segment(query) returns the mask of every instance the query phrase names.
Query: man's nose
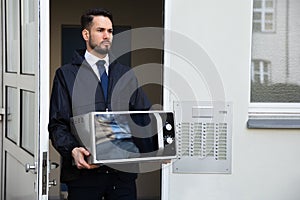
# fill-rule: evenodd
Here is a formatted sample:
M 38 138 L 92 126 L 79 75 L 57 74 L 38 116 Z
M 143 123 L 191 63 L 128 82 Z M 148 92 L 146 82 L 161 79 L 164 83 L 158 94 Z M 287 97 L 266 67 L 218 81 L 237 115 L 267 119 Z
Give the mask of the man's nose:
M 110 33 L 108 31 L 104 31 L 103 38 L 109 38 L 110 37 Z

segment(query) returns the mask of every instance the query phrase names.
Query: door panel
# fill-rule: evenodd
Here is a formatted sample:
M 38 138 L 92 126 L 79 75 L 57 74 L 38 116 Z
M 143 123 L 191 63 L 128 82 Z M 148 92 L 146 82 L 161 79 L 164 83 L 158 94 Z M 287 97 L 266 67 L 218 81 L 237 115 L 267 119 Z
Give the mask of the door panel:
M 6 88 L 6 132 L 5 137 L 11 140 L 12 142 L 17 143 L 18 141 L 18 133 L 17 135 L 18 129 L 18 120 L 15 116 L 17 115 L 18 106 L 18 93 L 17 88 L 8 86 Z
M 35 66 L 38 66 L 38 59 L 32 59 L 32 55 L 38 55 L 38 42 L 39 34 L 38 36 L 39 31 L 38 26 L 38 17 L 35 15 L 38 15 L 37 8 L 38 7 L 34 4 L 37 4 L 37 0 L 22 0 L 22 6 L 23 10 L 22 19 L 22 62 L 21 73 L 24 74 L 35 74 L 36 70 Z M 32 47 L 36 47 L 37 48 L 32 48 Z
M 5 66 L 5 70 L 8 72 L 17 72 L 19 64 L 20 64 L 20 48 L 21 44 L 20 39 L 21 41 L 20 34 L 21 30 L 20 29 L 20 5 L 19 0 L 8 0 L 10 1 L 5 0 L 3 3 L 4 12 L 6 17 L 6 23 L 10 24 L 5 27 L 4 32 L 5 32 L 6 29 L 6 34 L 4 33 L 6 35 L 6 51 L 7 55 Z
M 48 95 L 41 97 L 41 93 L 49 93 L 49 89 L 43 81 L 48 81 L 49 71 L 49 64 L 44 54 L 48 52 L 47 33 L 40 32 L 40 28 L 41 20 L 50 19 L 44 14 L 49 8 L 47 1 L 40 2 L 40 0 L 0 0 L 2 7 L 2 12 L 6 16 L 2 19 L 3 27 L 3 41 L 6 41 L 2 48 L 2 58 L 4 58 L 2 67 L 3 79 L 2 95 L 4 100 L 5 113 L 3 122 L 4 127 L 2 159 L 2 166 L 3 178 L 1 183 L 2 187 L 2 199 L 9 200 L 23 199 L 34 200 L 48 199 L 48 143 L 47 120 L 43 121 L 48 109 L 48 100 L 44 100 Z M 41 63 L 45 69 L 41 70 Z M 47 70 L 42 74 L 40 72 L 44 70 Z M 43 21 L 44 24 L 49 22 Z
M 24 149 L 28 151 L 29 153 L 34 154 L 34 151 L 36 142 L 36 138 L 33 133 L 35 132 L 34 122 L 35 118 L 35 113 L 30 111 L 34 110 L 35 104 L 35 93 L 30 91 L 22 90 L 21 91 L 21 103 L 22 101 L 21 108 L 21 137 L 21 142 L 20 146 Z
M 36 199 L 36 195 L 35 190 L 36 188 L 35 184 L 36 174 L 32 173 L 25 173 L 24 166 L 23 162 L 19 160 L 19 158 L 12 155 L 8 149 L 5 153 L 5 167 L 6 171 L 5 184 L 6 188 L 5 189 L 6 196 L 5 194 L 5 199 L 9 199 L 13 200 L 18 199 L 26 200 L 24 199 L 32 200 Z M 27 160 L 24 159 L 25 162 L 29 162 L 27 161 L 31 160 L 33 161 L 33 159 L 26 156 Z

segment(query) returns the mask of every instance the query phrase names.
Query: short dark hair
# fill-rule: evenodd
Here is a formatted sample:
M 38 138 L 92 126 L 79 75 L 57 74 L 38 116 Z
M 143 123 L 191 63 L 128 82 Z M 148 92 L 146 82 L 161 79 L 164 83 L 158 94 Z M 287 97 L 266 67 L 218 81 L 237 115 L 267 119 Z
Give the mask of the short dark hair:
M 112 23 L 113 25 L 113 17 L 110 11 L 107 10 L 103 8 L 91 8 L 93 9 L 88 9 L 81 17 L 81 30 L 88 29 L 89 29 L 90 26 L 93 20 L 94 16 L 101 16 L 108 17 Z

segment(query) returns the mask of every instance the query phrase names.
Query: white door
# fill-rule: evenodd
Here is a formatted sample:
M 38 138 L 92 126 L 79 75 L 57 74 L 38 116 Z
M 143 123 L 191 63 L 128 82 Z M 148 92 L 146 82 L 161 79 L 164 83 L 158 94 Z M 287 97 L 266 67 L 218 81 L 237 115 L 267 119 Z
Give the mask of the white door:
M 2 76 L 3 81 L 2 90 L 3 107 L 4 113 L 2 123 L 3 123 L 2 154 L 2 174 L 1 183 L 3 200 L 37 200 L 48 199 L 48 189 L 49 185 L 48 180 L 49 169 L 48 154 L 48 134 L 47 129 L 49 93 L 49 30 L 48 26 L 49 22 L 49 2 L 44 0 L 1 0 L 2 26 L 2 39 L 3 43 L 1 56 L 3 60 L 1 64 Z

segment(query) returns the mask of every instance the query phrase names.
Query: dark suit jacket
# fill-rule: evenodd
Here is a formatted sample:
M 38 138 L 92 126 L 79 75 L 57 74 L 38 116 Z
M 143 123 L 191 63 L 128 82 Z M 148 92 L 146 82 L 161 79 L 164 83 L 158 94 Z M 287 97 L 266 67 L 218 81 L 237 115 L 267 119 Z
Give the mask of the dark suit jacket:
M 93 171 L 87 170 L 78 170 L 72 163 L 72 158 L 71 153 L 72 149 L 80 145 L 70 130 L 70 118 L 77 115 L 95 111 L 102 111 L 111 110 L 115 111 L 128 110 L 150 110 L 150 103 L 142 90 L 138 85 L 137 79 L 130 67 L 125 66 L 114 60 L 109 66 L 109 75 L 108 100 L 104 101 L 101 84 L 94 72 L 84 58 L 85 50 L 75 52 L 71 63 L 63 66 L 57 69 L 54 79 L 50 103 L 50 116 L 48 128 L 49 132 L 49 136 L 53 145 L 62 157 L 62 161 L 61 182 L 73 180 L 85 173 L 93 173 Z M 127 173 L 128 176 L 137 177 Z

